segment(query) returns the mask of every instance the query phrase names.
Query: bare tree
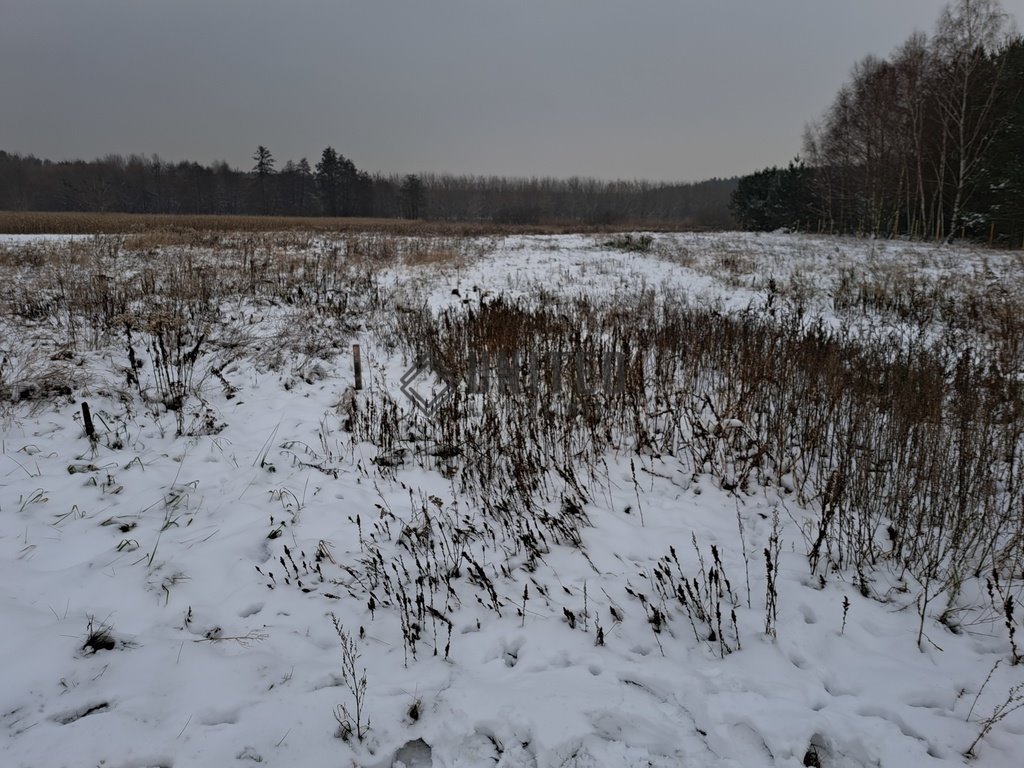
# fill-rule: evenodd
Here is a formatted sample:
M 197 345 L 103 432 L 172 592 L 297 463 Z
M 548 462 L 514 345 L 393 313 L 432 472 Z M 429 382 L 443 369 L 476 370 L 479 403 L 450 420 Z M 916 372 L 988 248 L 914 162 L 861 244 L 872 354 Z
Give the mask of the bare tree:
M 906 180 L 905 232 L 913 236 L 922 236 L 929 230 L 927 188 L 925 179 L 926 131 L 929 110 L 928 85 L 930 52 L 927 36 L 922 32 L 916 32 L 895 52 L 894 63 L 896 74 L 896 106 L 902 125 L 903 145 L 902 149 L 903 167 L 902 171 Z
M 993 135 L 992 108 L 999 88 L 999 72 L 993 69 L 993 54 L 1008 40 L 1011 29 L 1010 20 L 997 0 L 958 0 L 942 10 L 933 41 L 933 51 L 939 75 L 934 94 L 940 112 L 944 145 L 947 150 L 943 155 L 951 160 L 948 167 L 943 167 L 939 182 L 943 187 L 948 174 L 953 197 L 949 218 L 949 231 L 944 234 L 941 219 L 935 234 L 940 240 L 946 233 L 951 238 L 962 225 L 963 208 L 970 194 L 972 178 Z
M 402 207 L 402 216 L 409 219 L 415 219 L 420 218 L 423 205 L 424 191 L 423 181 L 416 175 L 410 174 L 405 177 L 400 189 L 400 196 Z

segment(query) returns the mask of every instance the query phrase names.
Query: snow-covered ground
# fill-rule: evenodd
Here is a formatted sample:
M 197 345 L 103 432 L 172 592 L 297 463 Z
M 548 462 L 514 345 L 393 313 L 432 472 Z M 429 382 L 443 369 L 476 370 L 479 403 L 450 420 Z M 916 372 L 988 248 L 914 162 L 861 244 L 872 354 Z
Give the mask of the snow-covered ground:
M 583 506 L 579 541 L 549 542 L 539 563 L 475 532 L 489 528 L 476 494 L 413 455 L 391 467 L 382 447 L 359 441 L 344 429 L 342 403 L 353 377 L 350 341 L 362 345 L 366 402 L 384 390 L 412 414 L 397 381 L 409 363 L 367 318 L 333 355 L 282 352 L 284 364 L 268 364 L 266 350 L 199 377 L 184 435 L 176 436 L 175 415 L 146 405 L 125 381 L 125 351 L 115 342 L 69 347 L 59 325 L 3 323 L 0 356 L 18 387 L 54 360 L 78 370 L 73 388 L 0 404 L 0 758 L 2 766 L 334 766 L 737 766 L 946 766 L 966 763 L 963 754 L 1024 672 L 1013 660 L 1001 616 L 956 633 L 930 617 L 922 650 L 913 600 L 864 598 L 848 572 L 812 577 L 807 560 L 807 511 L 779 488 L 732 494 L 669 457 L 610 452 Z M 768 283 L 839 324 L 830 295 L 841 271 L 905 272 L 925 284 L 979 277 L 1022 286 L 1019 255 L 903 244 L 771 235 L 658 235 L 648 253 L 629 252 L 599 236 L 517 237 L 497 241 L 482 254 L 417 266 L 381 265 L 376 278 L 394 305 L 458 306 L 467 296 L 634 296 L 646 290 L 729 311 L 765 302 Z M 655 614 L 658 588 L 687 579 L 701 589 L 715 569 L 729 580 L 716 633 L 689 622 L 681 611 L 663 621 Z M 402 601 L 416 599 L 416 537 L 438 537 L 430 546 L 459 576 L 425 624 L 410 630 Z M 1018 767 L 1024 750 L 1024 709 L 999 721 L 976 749 L 977 765 Z M 238 305 L 222 310 L 231 322 L 269 340 L 299 321 L 284 307 Z M 767 634 L 766 548 L 778 552 L 776 630 Z M 355 690 L 364 669 L 366 685 L 357 727 L 366 738 L 339 738 L 338 705 L 355 720 Z M 340 627 L 355 648 L 356 679 L 344 675 Z M 35 266 L 14 261 L 5 280 L 31 281 Z M 98 438 L 90 442 L 84 431 L 81 402 L 89 403 Z M 561 503 L 554 492 L 537 504 L 555 516 Z M 415 656 L 402 638 L 417 634 Z

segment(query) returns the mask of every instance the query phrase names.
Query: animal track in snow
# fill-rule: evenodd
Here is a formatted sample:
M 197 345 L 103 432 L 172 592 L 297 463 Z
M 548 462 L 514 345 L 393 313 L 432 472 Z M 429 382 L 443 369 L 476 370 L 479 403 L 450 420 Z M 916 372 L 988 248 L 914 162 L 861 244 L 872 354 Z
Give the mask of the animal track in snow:
M 809 606 L 805 604 L 801 604 L 798 609 L 803 617 L 805 624 L 812 625 L 818 622 L 817 616 L 814 610 Z

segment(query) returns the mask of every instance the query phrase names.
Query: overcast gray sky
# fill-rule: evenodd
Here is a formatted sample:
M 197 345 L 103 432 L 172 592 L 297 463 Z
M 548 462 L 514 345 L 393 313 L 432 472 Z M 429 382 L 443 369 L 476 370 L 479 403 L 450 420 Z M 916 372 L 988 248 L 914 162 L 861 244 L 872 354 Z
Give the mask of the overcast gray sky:
M 255 146 L 265 143 L 278 160 L 315 158 L 328 143 L 366 170 L 689 180 L 738 174 L 791 159 L 799 150 L 803 125 L 823 112 L 855 62 L 867 54 L 887 55 L 916 28 L 931 32 L 943 2 L 934 0 L 362 0 L 0 0 L 0 149 L 57 159 L 135 153 L 208 162 L 219 158 L 248 169 Z M 1003 7 L 1019 21 L 1024 19 L 1024 0 L 1003 0 Z

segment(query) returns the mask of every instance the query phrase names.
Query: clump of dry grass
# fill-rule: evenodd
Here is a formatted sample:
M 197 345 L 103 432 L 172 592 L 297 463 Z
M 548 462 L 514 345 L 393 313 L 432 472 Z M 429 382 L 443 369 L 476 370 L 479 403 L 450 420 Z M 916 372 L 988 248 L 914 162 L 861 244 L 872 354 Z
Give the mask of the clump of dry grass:
M 957 329 L 931 338 L 902 336 L 868 328 L 854 337 L 779 306 L 729 315 L 667 302 L 659 306 L 641 296 L 629 301 L 630 311 L 594 300 L 490 301 L 467 313 L 456 309 L 435 318 L 424 312 L 396 316 L 397 337 L 408 340 L 410 358 L 433 360 L 458 389 L 419 429 L 426 439 L 407 446 L 443 471 L 453 471 L 502 527 L 516 550 L 530 554 L 536 537 L 516 527 L 531 518 L 547 536 L 578 540 L 571 527 L 536 515 L 534 498 L 546 499 L 552 473 L 585 499 L 602 483 L 598 467 L 608 450 L 676 457 L 694 475 L 711 475 L 724 490 L 746 495 L 768 485 L 792 494 L 816 516 L 804 533 L 810 571 L 824 578 L 834 570 L 851 573 L 865 595 L 873 595 L 873 575 L 882 568 L 916 595 L 923 633 L 926 616 L 948 621 L 960 612 L 964 583 L 993 568 L 1019 587 L 1024 545 L 1021 445 L 1024 441 L 1024 387 L 1016 373 L 1024 362 L 999 345 L 967 353 Z M 390 406 L 364 409 L 355 429 L 360 437 L 395 451 L 403 446 Z

